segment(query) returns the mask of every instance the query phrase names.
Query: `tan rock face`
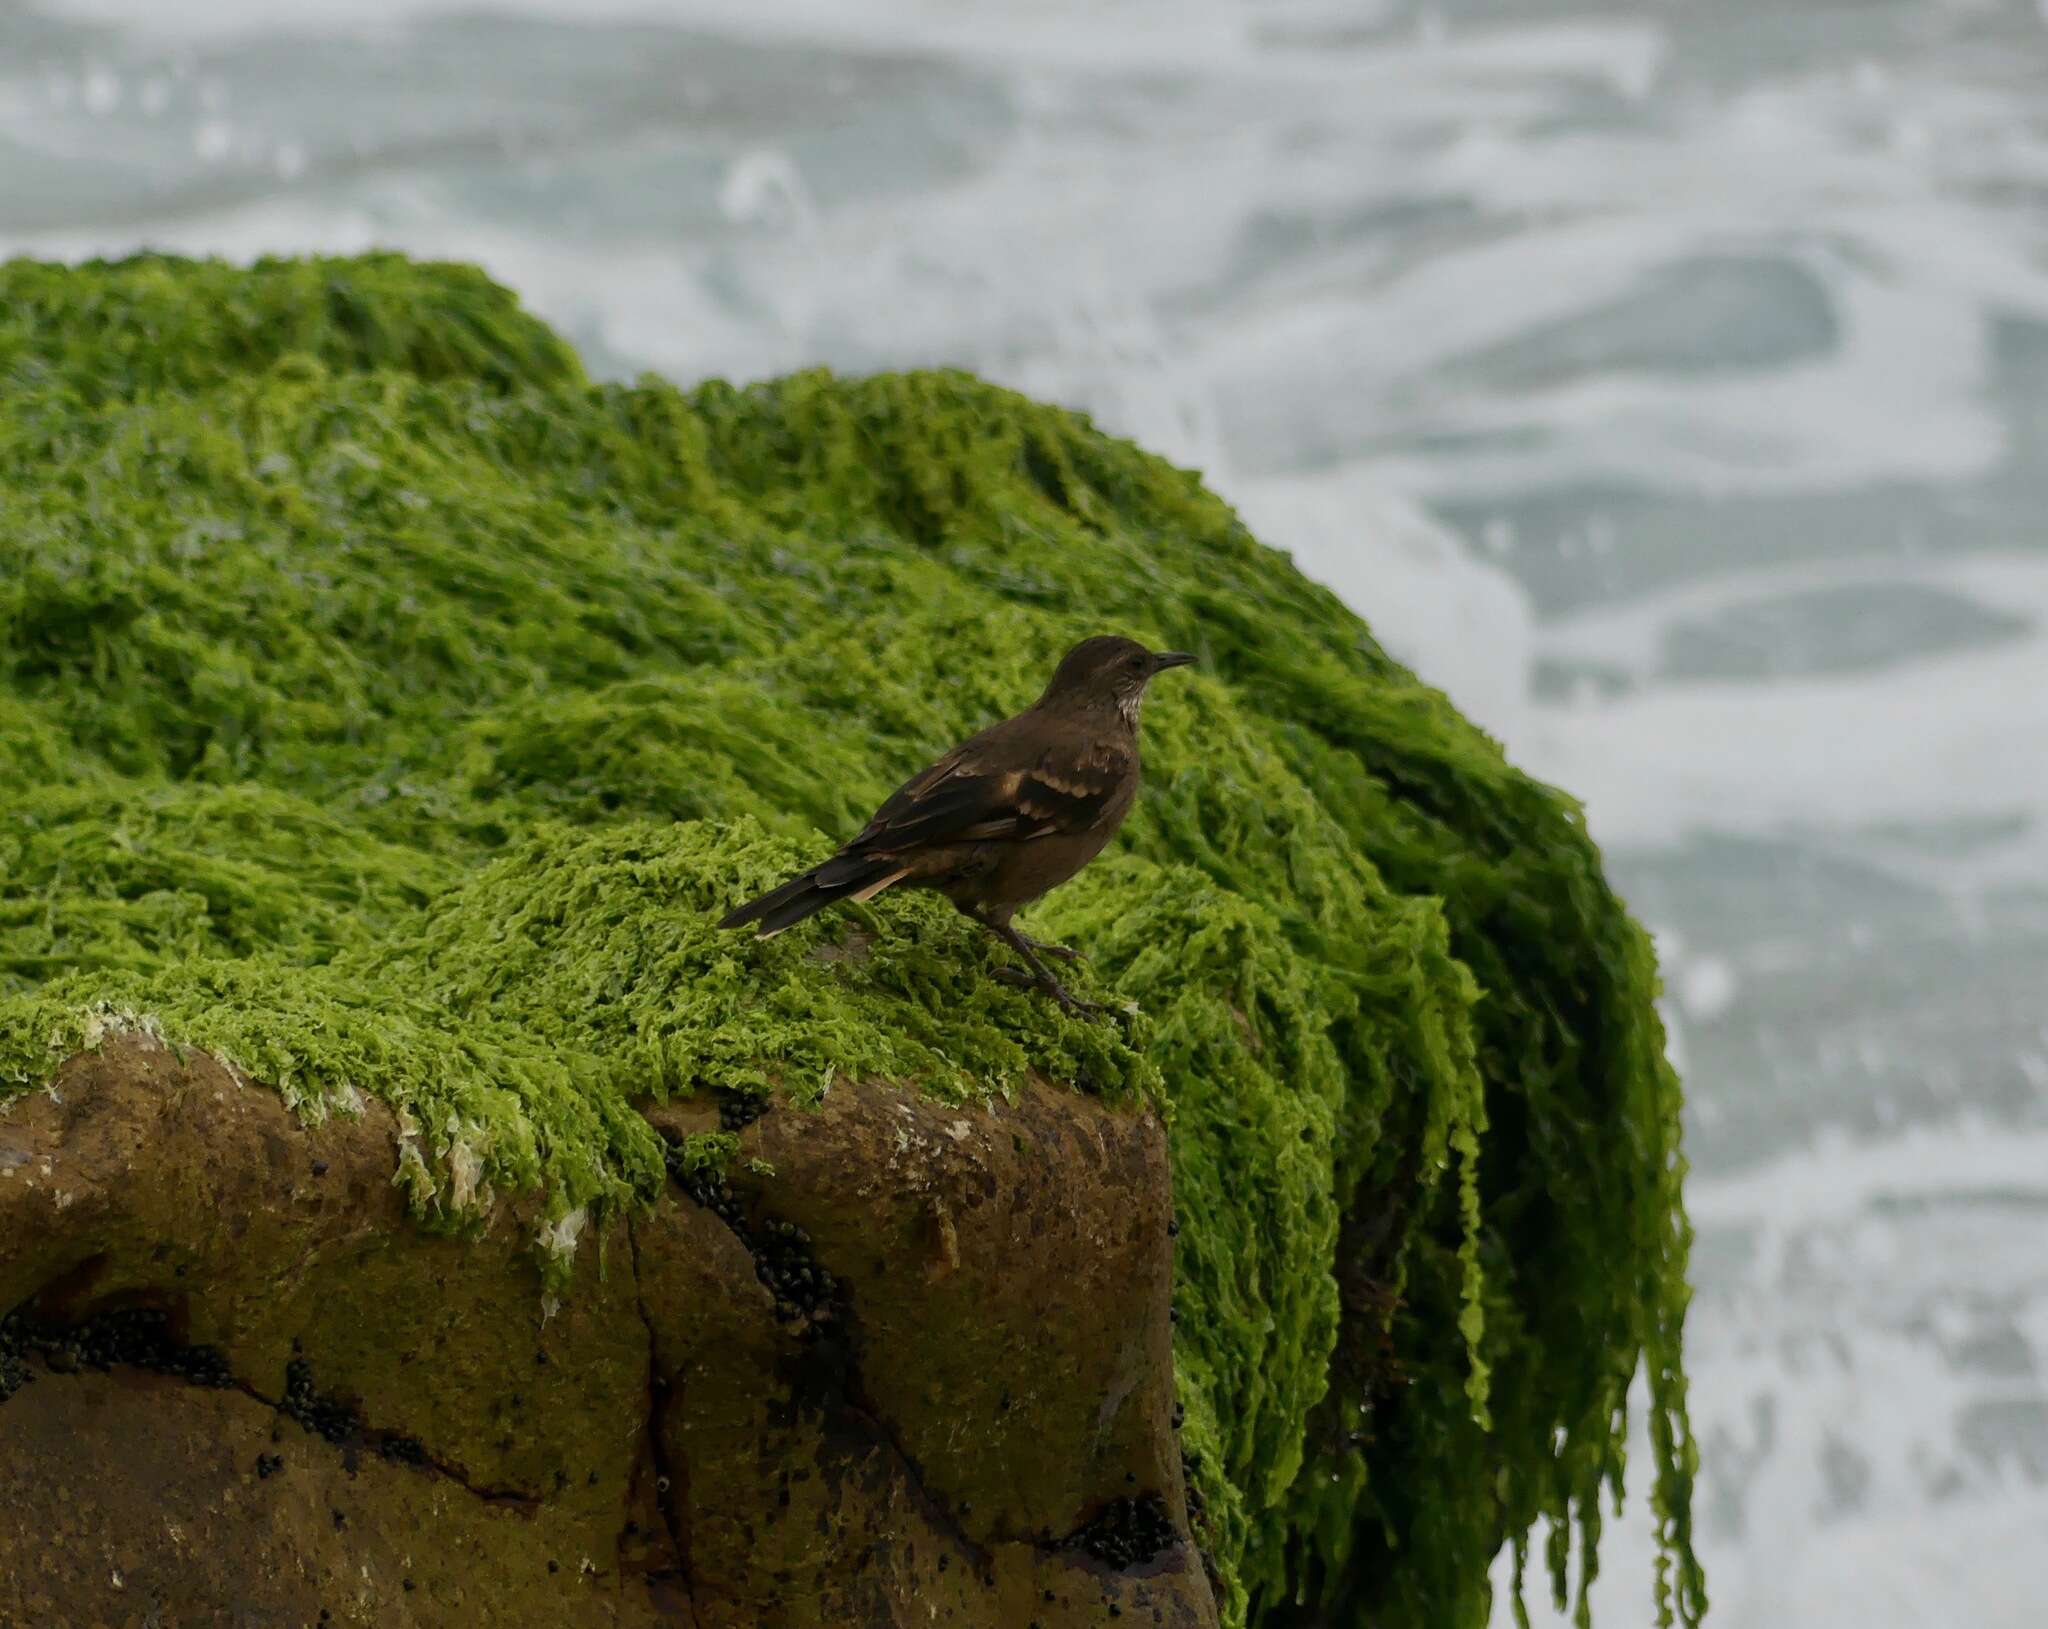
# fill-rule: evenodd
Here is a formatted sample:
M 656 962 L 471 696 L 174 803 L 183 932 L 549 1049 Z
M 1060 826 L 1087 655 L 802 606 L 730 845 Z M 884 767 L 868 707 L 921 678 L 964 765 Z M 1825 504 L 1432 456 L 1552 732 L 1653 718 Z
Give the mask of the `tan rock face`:
M 531 1252 L 533 1216 L 503 1205 L 481 1238 L 437 1237 L 406 1216 L 388 1115 L 303 1129 L 268 1089 L 240 1085 L 213 1061 L 127 1038 L 69 1062 L 55 1085 L 0 1114 L 0 1391 L 0 1583 L 0 1623 L 500 1625 L 1032 1625 L 1213 1625 L 1216 1613 L 1187 1522 L 1172 1417 L 1169 1204 L 1163 1133 L 1151 1118 L 1036 1085 L 995 1110 L 949 1108 L 895 1088 L 838 1084 L 816 1113 L 777 1108 L 743 1131 L 744 1161 L 689 1195 L 673 1183 L 654 1211 L 583 1245 L 572 1287 L 549 1317 Z M 710 1129 L 716 1113 L 691 1104 L 650 1111 L 666 1132 Z

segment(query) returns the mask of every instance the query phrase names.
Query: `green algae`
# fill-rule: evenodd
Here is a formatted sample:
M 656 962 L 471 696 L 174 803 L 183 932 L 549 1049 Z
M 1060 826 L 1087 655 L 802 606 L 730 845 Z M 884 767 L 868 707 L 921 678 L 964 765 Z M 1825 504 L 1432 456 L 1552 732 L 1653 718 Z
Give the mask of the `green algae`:
M 352 260 L 265 259 L 248 268 L 143 255 L 86 280 L 65 267 L 17 261 L 6 266 L 6 300 L 0 307 L 0 376 L 11 392 L 53 386 L 91 404 L 174 388 L 202 387 L 291 358 L 301 366 L 400 370 L 420 378 L 459 378 L 497 388 L 581 379 L 581 368 L 569 346 L 519 311 L 515 300 L 474 268 L 454 264 L 427 267 L 422 278 L 399 255 L 383 254 Z
M 997 1093 L 1028 1071 L 1166 1105 L 1180 1218 L 1176 1353 L 1195 1491 L 1230 1622 L 1485 1623 L 1489 1558 L 1549 1519 L 1554 1582 L 1594 1572 L 1601 1493 L 1620 1486 L 1630 1378 L 1648 1372 L 1654 1496 L 1670 1562 L 1660 1616 L 1696 1622 L 1705 1597 L 1687 1526 L 1693 1461 L 1680 1358 L 1686 1248 L 1676 1082 L 1663 1059 L 1650 948 L 1607 889 L 1578 815 L 1383 653 L 1352 614 L 1255 541 L 1196 479 L 1057 411 L 954 374 L 591 388 L 560 341 L 474 272 L 379 257 L 234 268 L 160 260 L 0 270 L 0 1095 L 39 1083 L 55 1055 L 126 1022 L 214 1051 L 314 1115 L 380 1096 L 406 1117 L 401 1177 L 434 1225 L 471 1226 L 501 1194 L 538 1194 L 548 1252 L 660 1187 L 661 1150 L 631 1101 L 718 1086 L 814 1097 L 837 1079 L 886 1074 L 953 1096 Z M 1129 1031 L 1076 1025 L 991 979 L 987 941 L 934 900 L 882 900 L 759 945 L 708 929 L 715 912 L 852 828 L 910 766 L 1033 694 L 1059 649 L 1105 627 L 1202 653 L 1148 709 L 1147 793 L 1117 849 L 1043 906 L 1036 927 L 1088 948 L 1087 987 L 1141 1008 Z

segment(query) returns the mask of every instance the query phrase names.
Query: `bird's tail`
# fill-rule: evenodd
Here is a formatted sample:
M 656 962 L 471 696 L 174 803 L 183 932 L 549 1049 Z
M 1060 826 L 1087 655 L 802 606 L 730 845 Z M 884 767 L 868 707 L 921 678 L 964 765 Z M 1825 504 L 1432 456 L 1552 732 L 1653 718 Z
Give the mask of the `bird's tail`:
M 758 923 L 759 936 L 766 939 L 841 899 L 866 901 L 906 876 L 909 870 L 898 857 L 843 852 L 730 912 L 717 926 L 726 930 Z

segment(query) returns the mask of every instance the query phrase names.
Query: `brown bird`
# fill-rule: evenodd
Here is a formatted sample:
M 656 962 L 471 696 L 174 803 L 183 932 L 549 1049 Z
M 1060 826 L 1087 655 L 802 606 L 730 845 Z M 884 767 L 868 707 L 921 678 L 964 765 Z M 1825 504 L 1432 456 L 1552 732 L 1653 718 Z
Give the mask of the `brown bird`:
M 1030 708 L 975 735 L 908 780 L 885 802 L 856 837 L 829 859 L 728 914 L 719 925 L 729 929 L 758 923 L 761 938 L 771 936 L 838 900 L 866 901 L 896 885 L 936 889 L 1020 955 L 1031 971 L 1002 969 L 998 977 L 1043 990 L 1071 1012 L 1099 1012 L 1101 1006 L 1072 997 L 1040 960 L 1039 952 L 1072 961 L 1079 952 L 1029 939 L 1010 924 L 1015 912 L 1077 874 L 1112 838 L 1134 803 L 1140 777 L 1136 730 L 1146 686 L 1158 672 L 1196 660 L 1183 652 L 1153 652 L 1131 639 L 1100 635 L 1079 643 L 1063 658 L 1045 691 Z

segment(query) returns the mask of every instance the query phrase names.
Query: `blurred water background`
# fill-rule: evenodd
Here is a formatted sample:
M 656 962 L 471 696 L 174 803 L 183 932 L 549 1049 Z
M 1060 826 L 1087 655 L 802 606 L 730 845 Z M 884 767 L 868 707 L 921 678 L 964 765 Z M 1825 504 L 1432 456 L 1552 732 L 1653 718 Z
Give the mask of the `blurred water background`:
M 1540 774 L 1582 794 L 1620 884 L 1663 947 L 1674 1048 L 1690 1085 L 1697 1293 L 1689 1337 L 1715 1619 L 1730 1629 L 2034 1629 L 2048 1529 L 2048 198 L 2048 0 L 1268 0 L 1133 0 L 1127 4 L 658 0 L 0 0 L 0 254 L 406 250 L 478 260 L 573 337 L 597 372 L 752 378 L 792 368 L 958 364 L 1074 406 L 1194 467 Z M 1648 1620 L 1648 1550 L 1635 1507 L 1611 1534 L 1595 1604 L 1608 1629 Z

